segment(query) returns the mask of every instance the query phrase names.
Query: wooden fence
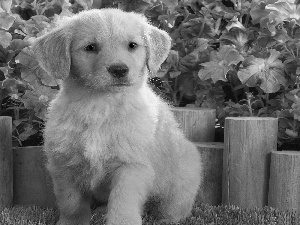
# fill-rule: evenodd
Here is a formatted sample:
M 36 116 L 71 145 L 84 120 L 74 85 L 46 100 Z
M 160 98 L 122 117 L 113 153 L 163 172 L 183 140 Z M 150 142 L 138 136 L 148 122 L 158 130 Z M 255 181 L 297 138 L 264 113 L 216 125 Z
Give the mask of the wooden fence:
M 230 204 L 248 208 L 261 207 L 267 205 L 281 209 L 300 210 L 300 154 L 296 152 L 276 152 L 278 122 L 276 118 L 226 118 L 224 143 L 214 142 L 215 110 L 211 109 L 200 109 L 174 108 L 173 112 L 185 134 L 197 147 L 202 157 L 203 165 L 203 183 L 199 192 L 198 200 L 211 205 Z M 12 121 L 10 117 L 0 117 L 0 206 L 23 205 L 36 205 L 46 207 L 55 207 L 55 197 L 52 190 L 52 183 L 49 175 L 45 168 L 45 157 L 42 150 L 42 146 L 32 147 L 12 148 L 12 140 L 11 133 Z

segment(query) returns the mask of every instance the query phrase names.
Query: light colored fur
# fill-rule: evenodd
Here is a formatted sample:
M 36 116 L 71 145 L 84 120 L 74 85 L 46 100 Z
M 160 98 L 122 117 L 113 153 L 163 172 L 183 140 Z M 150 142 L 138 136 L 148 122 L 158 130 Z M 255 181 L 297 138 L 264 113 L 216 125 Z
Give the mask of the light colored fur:
M 167 33 L 150 25 L 143 16 L 133 13 L 127 13 L 117 9 L 88 10 L 72 17 L 47 34 L 35 40 L 32 48 L 41 66 L 51 75 L 63 81 L 58 95 L 51 103 L 45 131 L 45 152 L 48 158 L 48 168 L 51 174 L 60 214 L 59 225 L 88 225 L 91 217 L 90 203 L 94 197 L 101 203 L 107 203 L 107 225 L 142 225 L 143 206 L 150 197 L 155 196 L 159 201 L 159 218 L 171 221 L 177 221 L 189 215 L 197 193 L 201 178 L 201 162 L 200 157 L 194 145 L 184 137 L 167 104 L 154 94 L 147 83 L 147 75 L 156 72 L 167 56 L 171 45 L 171 40 Z M 108 71 L 109 66 L 118 64 L 127 65 L 129 74 L 121 78 L 114 77 Z M 94 42 L 98 47 L 97 52 L 87 52 L 85 47 Z M 137 43 L 137 49 L 128 49 L 129 42 Z

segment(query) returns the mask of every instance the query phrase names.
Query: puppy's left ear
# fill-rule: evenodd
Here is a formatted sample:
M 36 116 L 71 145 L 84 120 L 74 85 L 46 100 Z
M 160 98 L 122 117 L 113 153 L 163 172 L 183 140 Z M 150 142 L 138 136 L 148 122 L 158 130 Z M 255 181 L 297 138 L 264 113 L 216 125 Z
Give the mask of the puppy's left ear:
M 168 33 L 155 27 L 151 25 L 148 25 L 148 28 L 146 36 L 147 44 L 146 42 L 147 50 L 147 65 L 151 75 L 155 74 L 159 69 L 161 64 L 162 64 L 167 57 L 169 53 L 171 46 L 171 38 L 168 34 Z
M 60 28 L 52 31 L 34 40 L 32 44 L 31 48 L 37 60 L 42 68 L 48 73 L 57 79 L 64 79 L 69 75 L 71 62 L 70 51 L 71 34 L 64 29 Z

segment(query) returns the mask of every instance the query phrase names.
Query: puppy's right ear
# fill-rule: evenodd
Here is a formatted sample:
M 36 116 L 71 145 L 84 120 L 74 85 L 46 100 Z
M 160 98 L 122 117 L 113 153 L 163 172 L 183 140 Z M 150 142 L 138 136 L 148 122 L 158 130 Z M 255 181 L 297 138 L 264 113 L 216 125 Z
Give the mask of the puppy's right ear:
M 42 68 L 48 73 L 57 79 L 64 79 L 69 75 L 71 62 L 70 52 L 71 34 L 65 30 L 60 28 L 52 31 L 34 40 L 32 45 L 32 49 L 37 60 Z

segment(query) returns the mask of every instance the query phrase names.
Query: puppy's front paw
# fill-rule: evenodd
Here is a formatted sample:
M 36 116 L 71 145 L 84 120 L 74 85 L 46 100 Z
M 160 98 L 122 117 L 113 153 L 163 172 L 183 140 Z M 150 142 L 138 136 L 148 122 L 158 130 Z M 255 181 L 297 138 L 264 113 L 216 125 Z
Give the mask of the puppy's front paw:
M 121 215 L 107 216 L 107 220 L 106 225 L 142 225 L 142 219 L 140 215 L 126 215 L 125 214 Z
M 105 206 L 99 206 L 101 207 L 97 207 L 93 212 L 93 214 L 107 214 L 107 207 Z
M 77 220 L 79 219 L 73 220 L 69 220 L 64 218 L 60 218 L 58 222 L 57 221 L 56 225 L 90 225 L 90 221 L 88 220 L 79 220 L 81 219 Z

